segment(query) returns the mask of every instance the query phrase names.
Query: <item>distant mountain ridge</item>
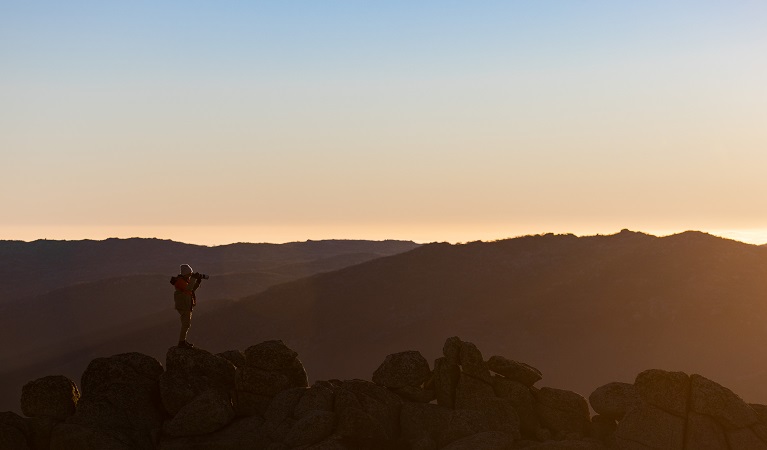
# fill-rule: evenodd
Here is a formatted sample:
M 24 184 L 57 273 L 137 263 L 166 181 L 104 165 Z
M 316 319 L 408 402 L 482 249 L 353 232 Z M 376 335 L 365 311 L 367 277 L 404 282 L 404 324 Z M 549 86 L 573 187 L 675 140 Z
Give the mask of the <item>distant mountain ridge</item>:
M 143 274 L 173 274 L 181 263 L 188 262 L 197 270 L 215 274 L 260 271 L 291 264 L 303 264 L 316 260 L 351 254 L 366 254 L 378 257 L 410 250 L 419 245 L 408 241 L 396 241 L 332 240 L 297 242 L 282 244 L 262 244 L 241 243 L 210 247 L 158 239 L 133 238 L 125 239 L 110 238 L 102 241 L 87 240 L 73 241 L 39 240 L 31 242 L 15 241 L 0 241 L 0 270 L 5 280 L 0 285 L 0 304 L 33 295 L 38 295 L 57 288 L 76 284 L 121 276 Z

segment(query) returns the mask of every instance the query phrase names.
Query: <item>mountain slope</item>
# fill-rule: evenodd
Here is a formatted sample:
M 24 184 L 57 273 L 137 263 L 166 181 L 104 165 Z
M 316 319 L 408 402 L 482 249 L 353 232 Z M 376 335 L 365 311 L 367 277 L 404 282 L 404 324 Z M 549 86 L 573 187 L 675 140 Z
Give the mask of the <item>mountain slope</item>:
M 547 374 L 545 382 L 589 393 L 599 381 L 628 380 L 643 367 L 666 367 L 712 374 L 757 401 L 767 401 L 767 386 L 753 381 L 767 375 L 767 359 L 760 358 L 762 343 L 767 340 L 767 253 L 765 249 L 694 232 L 662 238 L 624 231 L 617 235 L 579 238 L 572 236 L 533 236 L 497 242 L 460 245 L 435 244 L 397 255 L 271 288 L 263 293 L 221 309 L 196 324 L 195 339 L 212 347 L 236 346 L 280 335 L 301 352 L 312 377 L 323 379 L 334 368 L 344 376 L 367 376 L 380 362 L 373 356 L 407 349 L 409 342 L 423 342 L 426 357 L 451 333 L 457 333 L 495 354 L 501 354 L 529 362 Z

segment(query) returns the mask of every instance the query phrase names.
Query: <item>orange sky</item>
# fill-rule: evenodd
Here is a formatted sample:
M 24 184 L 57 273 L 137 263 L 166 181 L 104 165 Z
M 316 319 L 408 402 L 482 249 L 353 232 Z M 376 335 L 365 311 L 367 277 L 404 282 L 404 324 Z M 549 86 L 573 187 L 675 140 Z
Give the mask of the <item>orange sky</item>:
M 403 239 L 459 242 L 547 232 L 613 233 L 625 228 L 659 234 L 695 229 L 764 244 L 767 152 L 767 59 L 767 5 L 761 2 L 717 3 L 648 1 L 639 3 L 488 2 L 480 4 L 397 1 L 366 5 L 346 2 L 260 2 L 219 6 L 172 1 L 157 5 L 141 2 L 92 5 L 50 2 L 45 8 L 22 4 L 5 6 L 0 17 L 0 239 L 162 237 L 209 245 L 243 240 L 276 242 L 329 238 Z

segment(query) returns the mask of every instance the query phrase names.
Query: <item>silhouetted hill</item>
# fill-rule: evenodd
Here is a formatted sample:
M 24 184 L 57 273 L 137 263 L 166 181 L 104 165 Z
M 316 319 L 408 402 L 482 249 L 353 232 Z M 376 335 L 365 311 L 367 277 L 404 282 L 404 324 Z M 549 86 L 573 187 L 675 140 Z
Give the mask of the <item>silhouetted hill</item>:
M 311 241 L 282 244 L 257 244 L 243 243 L 211 247 L 188 244 L 166 240 L 133 238 L 123 239 L 68 241 L 39 240 L 33 242 L 11 241 L 0 241 L 0 271 L 3 275 L 3 281 L 0 285 L 0 305 L 29 296 L 42 294 L 51 290 L 80 283 L 122 276 L 144 274 L 173 274 L 182 262 L 189 262 L 195 269 L 213 274 L 260 272 L 292 264 L 304 264 L 341 255 L 366 254 L 372 257 L 389 255 L 413 249 L 418 244 L 402 241 L 366 241 L 344 240 Z
M 765 249 L 693 231 L 663 238 L 625 231 L 613 236 L 576 237 L 571 235 L 532 236 L 490 243 L 476 242 L 463 245 L 432 244 L 405 253 L 271 288 L 265 292 L 221 309 L 195 324 L 194 339 L 216 349 L 281 336 L 302 354 L 319 379 L 333 375 L 354 378 L 370 372 L 378 362 L 369 355 L 386 354 L 405 347 L 408 342 L 421 342 L 427 359 L 435 357 L 428 349 L 438 347 L 445 334 L 465 335 L 491 353 L 516 355 L 549 374 L 549 382 L 580 392 L 589 392 L 596 384 L 614 380 L 627 380 L 644 367 L 660 367 L 711 374 L 756 401 L 767 401 L 767 385 L 759 381 L 767 374 L 767 358 L 762 358 L 762 343 L 767 341 L 767 253 Z

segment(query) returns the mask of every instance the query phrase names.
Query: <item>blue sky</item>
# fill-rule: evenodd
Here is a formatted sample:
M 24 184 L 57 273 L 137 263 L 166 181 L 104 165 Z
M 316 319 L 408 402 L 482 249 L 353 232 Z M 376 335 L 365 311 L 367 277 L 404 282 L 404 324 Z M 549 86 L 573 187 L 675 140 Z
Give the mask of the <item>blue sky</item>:
M 748 233 L 765 228 L 763 168 L 766 162 L 767 3 L 761 2 L 609 2 L 605 1 L 371 2 L 335 1 L 289 2 L 0 2 L 0 148 L 4 162 L 0 171 L 0 194 L 6 213 L 0 223 L 0 239 L 156 236 L 206 243 L 354 237 L 465 241 L 543 232 L 601 233 L 629 228 L 661 233 L 691 229 Z M 194 203 L 187 215 L 168 205 Z

